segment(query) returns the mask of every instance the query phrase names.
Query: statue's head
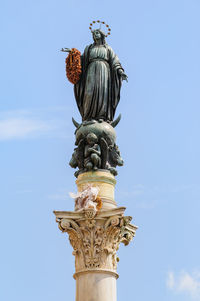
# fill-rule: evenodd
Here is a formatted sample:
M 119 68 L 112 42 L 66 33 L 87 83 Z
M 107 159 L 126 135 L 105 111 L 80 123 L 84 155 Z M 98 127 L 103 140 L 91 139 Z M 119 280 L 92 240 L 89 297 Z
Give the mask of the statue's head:
M 92 33 L 95 44 L 96 43 L 100 41 L 101 41 L 102 45 L 105 45 L 106 43 L 105 38 L 109 35 L 111 34 L 111 30 L 108 24 L 107 24 L 103 21 L 98 20 L 96 21 L 92 21 L 92 23 L 90 23 L 90 27 L 89 28 Z M 97 29 L 92 30 L 94 29 L 92 29 L 93 25 L 96 25 L 94 24 L 99 24 L 100 27 Z M 107 29 L 107 33 L 103 32 L 101 28 L 101 26 L 103 26 Z
M 97 136 L 93 133 L 89 133 L 86 138 L 87 139 L 87 143 L 90 145 L 93 145 L 97 143 L 98 141 L 98 140 Z
M 101 40 L 102 45 L 105 45 L 106 43 L 105 38 L 106 36 L 104 32 L 100 29 L 96 29 L 92 31 L 93 38 L 94 42 L 96 42 L 100 40 Z

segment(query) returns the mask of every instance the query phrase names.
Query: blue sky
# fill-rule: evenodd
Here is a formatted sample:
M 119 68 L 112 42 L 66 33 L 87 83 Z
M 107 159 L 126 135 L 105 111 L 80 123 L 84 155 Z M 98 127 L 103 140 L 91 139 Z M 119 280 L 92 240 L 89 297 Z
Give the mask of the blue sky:
M 121 246 L 119 253 L 120 261 L 118 267 L 120 277 L 118 281 L 118 300 L 144 300 L 181 301 L 200 300 L 200 242 L 199 235 L 200 221 L 199 217 L 200 207 L 200 142 L 199 138 L 200 120 L 199 116 L 200 106 L 200 34 L 200 2 L 196 0 L 141 0 L 107 1 L 103 0 L 67 1 L 36 0 L 32 1 L 3 1 L 0 5 L 1 39 L 1 71 L 0 137 L 1 151 L 0 163 L 1 203 L 1 261 L 0 298 L 6 301 L 21 300 L 52 301 L 56 299 L 75 300 L 75 282 L 72 277 L 74 270 L 74 259 L 67 237 L 58 230 L 52 210 L 73 210 L 73 203 L 68 194 L 71 190 L 76 192 L 74 171 L 67 165 L 74 147 L 74 127 L 71 121 L 71 116 L 80 121 L 73 94 L 73 87 L 65 78 L 65 54 L 58 51 L 63 47 L 76 47 L 82 52 L 85 46 L 92 42 L 91 34 L 88 28 L 91 20 L 101 19 L 108 23 L 113 31 L 107 41 L 118 55 L 129 78 L 128 83 L 123 83 L 121 98 L 117 113 L 122 113 L 122 119 L 117 128 L 117 142 L 126 165 L 118 169 L 116 192 L 116 200 L 118 204 L 127 207 L 127 215 L 132 215 L 134 223 L 139 226 L 134 242 L 128 247 Z

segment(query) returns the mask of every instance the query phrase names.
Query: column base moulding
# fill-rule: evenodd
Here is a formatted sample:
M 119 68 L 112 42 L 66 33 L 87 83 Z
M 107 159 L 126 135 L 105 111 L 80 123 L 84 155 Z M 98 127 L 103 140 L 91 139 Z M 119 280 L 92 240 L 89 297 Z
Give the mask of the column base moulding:
M 86 269 L 81 271 L 80 271 L 74 274 L 73 277 L 75 280 L 79 277 L 78 276 L 90 273 L 94 274 L 96 273 L 107 274 L 111 276 L 112 276 L 117 279 L 119 278 L 119 275 L 115 272 L 109 270 L 101 269 L 94 269 L 92 270 Z

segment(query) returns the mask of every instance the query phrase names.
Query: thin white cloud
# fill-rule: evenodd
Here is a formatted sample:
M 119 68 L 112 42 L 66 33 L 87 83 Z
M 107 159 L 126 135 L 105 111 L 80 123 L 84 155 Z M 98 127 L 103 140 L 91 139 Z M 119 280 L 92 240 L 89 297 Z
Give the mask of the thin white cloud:
M 166 283 L 167 287 L 172 290 L 173 289 L 174 289 L 175 284 L 174 273 L 170 271 L 171 272 L 168 272 Z
M 156 192 L 154 186 L 153 187 L 149 186 L 146 186 L 142 184 L 136 184 L 131 186 L 126 190 L 120 190 L 118 193 L 119 197 L 123 199 L 126 198 L 127 200 L 132 199 L 130 200 L 134 202 L 134 206 L 141 209 L 148 210 L 155 208 L 157 205 L 164 202 L 163 198 L 158 200 L 157 198 L 158 196 L 158 191 L 159 187 L 157 185 L 156 188 Z
M 60 189 L 56 192 L 52 194 L 48 195 L 48 198 L 54 200 L 59 200 L 63 201 L 64 200 L 68 200 L 70 199 L 69 195 L 70 187 L 69 189 L 65 188 L 64 189 Z
M 137 201 L 136 206 L 137 208 L 144 209 L 151 209 L 155 208 L 158 204 L 162 202 L 162 200 L 159 200 L 151 199 L 149 200 Z
M 60 193 L 48 195 L 48 198 L 52 200 L 60 200 L 58 201 L 68 200 L 69 199 L 69 195 L 68 197 L 69 192 L 68 193 L 68 194 L 66 194 L 62 193 L 64 194 Z
M 56 107 L 54 109 L 52 108 L 44 110 L 44 109 L 38 110 L 40 109 L 34 110 L 20 110 L 8 111 L 0 112 L 0 141 L 7 140 L 23 139 L 32 138 L 43 136 L 54 136 L 58 138 L 70 138 L 66 128 L 68 124 L 62 115 L 64 108 Z
M 196 300 L 200 300 L 200 272 L 197 272 L 189 273 L 185 271 L 181 271 L 176 277 L 173 271 L 169 271 L 171 272 L 168 272 L 166 283 L 167 288 L 173 291 L 178 294 L 183 293 L 187 294 L 191 299 Z
M 51 126 L 45 122 L 44 121 L 27 119 L 25 118 L 10 118 L 8 119 L 0 120 L 0 140 L 9 140 L 13 139 L 26 138 L 31 136 L 45 133 L 51 129 Z

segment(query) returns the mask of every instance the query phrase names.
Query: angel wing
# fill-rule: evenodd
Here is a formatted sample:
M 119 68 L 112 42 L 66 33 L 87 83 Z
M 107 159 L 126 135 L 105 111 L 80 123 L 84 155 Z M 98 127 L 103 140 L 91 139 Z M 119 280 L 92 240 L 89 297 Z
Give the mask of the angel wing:
M 85 146 L 84 139 L 81 139 L 78 144 L 77 154 L 78 154 L 77 158 L 78 164 L 79 169 L 83 169 L 84 167 L 84 152 Z
M 101 167 L 102 169 L 106 169 L 106 164 L 108 160 L 108 145 L 105 139 L 104 138 L 100 138 L 100 142 L 101 154 Z

